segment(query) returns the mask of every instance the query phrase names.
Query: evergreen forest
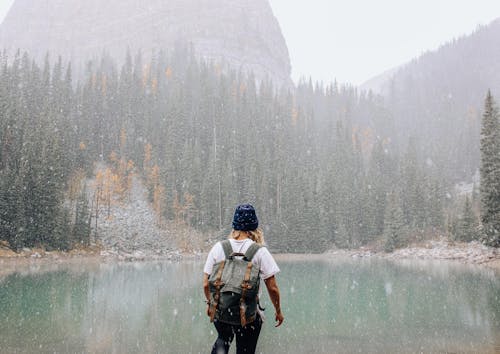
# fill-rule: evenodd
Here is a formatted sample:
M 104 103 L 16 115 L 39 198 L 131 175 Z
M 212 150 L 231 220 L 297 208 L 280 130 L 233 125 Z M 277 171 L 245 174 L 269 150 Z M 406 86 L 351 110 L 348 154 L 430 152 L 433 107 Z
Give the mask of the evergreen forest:
M 481 186 L 466 197 L 455 191 L 456 180 L 448 172 L 449 151 L 430 157 L 422 147 L 427 143 L 422 137 L 396 133 L 397 114 L 383 98 L 347 85 L 314 83 L 305 79 L 295 87 L 275 88 L 271 81 L 257 81 L 252 75 L 228 69 L 221 64 L 201 60 L 188 48 L 180 46 L 170 52 L 149 56 L 127 53 L 123 66 L 106 56 L 87 64 L 85 75 L 75 75 L 70 64 L 48 57 L 40 67 L 28 54 L 18 53 L 14 58 L 0 57 L 0 238 L 16 250 L 35 246 L 65 250 L 99 241 L 93 226 L 100 206 L 110 203 L 110 194 L 114 193 L 126 202 L 132 178 L 139 178 L 146 186 L 160 225 L 171 220 L 206 234 L 228 234 L 235 205 L 248 202 L 256 207 L 269 246 L 275 251 L 286 252 L 324 251 L 333 247 L 352 248 L 375 244 L 389 251 L 412 242 L 443 235 L 461 241 L 481 240 L 499 247 L 500 189 L 499 120 L 493 97 L 488 93 L 480 140 L 479 129 L 472 129 L 467 141 L 477 141 L 470 155 L 458 154 L 452 159 L 454 168 L 462 162 L 467 165 L 468 177 L 481 166 Z M 95 180 L 96 189 L 89 190 L 85 180 Z M 107 173 L 100 173 L 97 166 L 108 166 Z

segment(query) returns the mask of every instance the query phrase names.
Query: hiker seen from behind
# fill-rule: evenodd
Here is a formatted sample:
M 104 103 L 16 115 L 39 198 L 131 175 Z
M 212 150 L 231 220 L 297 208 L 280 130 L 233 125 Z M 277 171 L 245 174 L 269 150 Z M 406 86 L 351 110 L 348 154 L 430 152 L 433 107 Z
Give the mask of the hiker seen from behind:
M 232 341 L 236 337 L 236 353 L 255 353 L 258 339 L 264 319 L 263 310 L 259 303 L 259 290 L 261 279 L 263 279 L 275 310 L 276 327 L 280 326 L 284 319 L 280 304 L 280 294 L 275 276 L 280 270 L 273 257 L 265 246 L 262 230 L 258 228 L 258 220 L 254 207 L 248 204 L 237 206 L 235 211 L 232 225 L 233 229 L 228 239 L 215 244 L 208 255 L 204 269 L 203 286 L 207 304 L 207 314 L 217 330 L 218 336 L 212 348 L 212 354 L 228 353 Z

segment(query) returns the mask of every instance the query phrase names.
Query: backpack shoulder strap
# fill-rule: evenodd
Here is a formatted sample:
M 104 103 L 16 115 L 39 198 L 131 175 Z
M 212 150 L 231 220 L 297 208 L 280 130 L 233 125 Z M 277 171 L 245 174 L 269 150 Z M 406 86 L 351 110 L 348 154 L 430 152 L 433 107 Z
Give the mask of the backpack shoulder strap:
M 245 257 L 248 262 L 251 262 L 253 258 L 258 251 L 262 246 L 254 242 L 254 243 L 251 244 L 245 253 Z
M 225 240 L 221 242 L 221 244 L 223 248 L 225 256 L 226 260 L 227 258 L 228 260 L 233 252 L 233 250 L 231 244 L 229 240 Z

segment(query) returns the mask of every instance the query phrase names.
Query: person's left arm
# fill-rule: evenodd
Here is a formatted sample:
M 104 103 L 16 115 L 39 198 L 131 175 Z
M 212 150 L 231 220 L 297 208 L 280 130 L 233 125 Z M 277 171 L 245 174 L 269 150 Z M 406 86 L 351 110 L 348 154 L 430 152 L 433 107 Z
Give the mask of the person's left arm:
M 280 298 L 280 294 L 275 275 L 280 272 L 279 268 L 271 254 L 266 247 L 264 247 L 259 251 L 261 272 L 271 300 L 276 312 L 275 316 L 277 322 L 276 327 L 280 326 L 283 323 L 284 317 L 281 310 Z

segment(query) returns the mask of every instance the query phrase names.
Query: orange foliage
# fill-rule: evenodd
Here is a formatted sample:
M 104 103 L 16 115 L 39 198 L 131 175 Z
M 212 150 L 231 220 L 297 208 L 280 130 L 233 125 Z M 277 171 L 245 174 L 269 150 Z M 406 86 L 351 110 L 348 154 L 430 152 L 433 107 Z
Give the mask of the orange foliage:
M 158 93 L 157 92 L 158 84 L 158 80 L 155 78 L 153 78 L 151 82 L 151 89 L 154 94 Z
M 155 164 L 151 169 L 151 170 L 148 177 L 149 177 L 149 182 L 150 186 L 155 187 L 160 184 L 159 183 L 160 171 L 158 165 Z
M 118 156 L 115 151 L 112 151 L 110 154 L 109 159 L 111 162 L 116 163 L 118 160 Z
M 120 132 L 120 148 L 123 153 L 123 149 L 124 150 L 126 144 L 127 136 L 126 131 L 123 127 Z
M 173 73 L 172 74 L 172 69 L 169 67 L 168 66 L 165 72 L 165 75 L 167 79 L 170 79 L 171 78 Z
M 108 218 L 111 218 L 111 207 L 114 203 L 122 201 L 131 189 L 133 173 L 132 169 L 127 168 L 128 166 L 124 160 L 120 160 L 118 170 L 109 168 L 102 170 L 98 170 L 96 174 L 94 186 L 95 187 L 96 205 L 105 205 L 107 209 Z
M 246 92 L 246 85 L 243 83 L 241 83 L 240 86 L 240 94 L 242 94 Z
M 164 209 L 164 200 L 165 188 L 162 186 L 156 185 L 153 191 L 153 208 L 156 213 L 158 217 L 158 224 L 162 226 L 162 213 Z
M 85 171 L 81 169 L 77 169 L 70 177 L 68 183 L 68 189 L 69 199 L 74 201 L 80 195 L 82 188 L 82 181 L 84 180 L 85 176 Z
M 107 79 L 106 75 L 102 75 L 101 82 L 101 91 L 103 95 L 106 95 L 107 91 Z
M 231 94 L 233 97 L 237 97 L 238 93 L 238 88 L 236 84 L 237 83 L 234 83 L 231 88 Z
M 146 171 L 147 171 L 148 168 L 152 158 L 152 146 L 150 143 L 146 143 L 144 147 L 144 153 L 143 170 Z
M 149 65 L 144 65 L 142 79 L 142 84 L 144 88 L 146 87 L 149 80 L 150 74 L 150 65 L 148 64 Z
M 292 117 L 292 125 L 295 126 L 297 125 L 299 114 L 299 112 L 297 108 L 293 107 L 292 110 L 291 119 Z

